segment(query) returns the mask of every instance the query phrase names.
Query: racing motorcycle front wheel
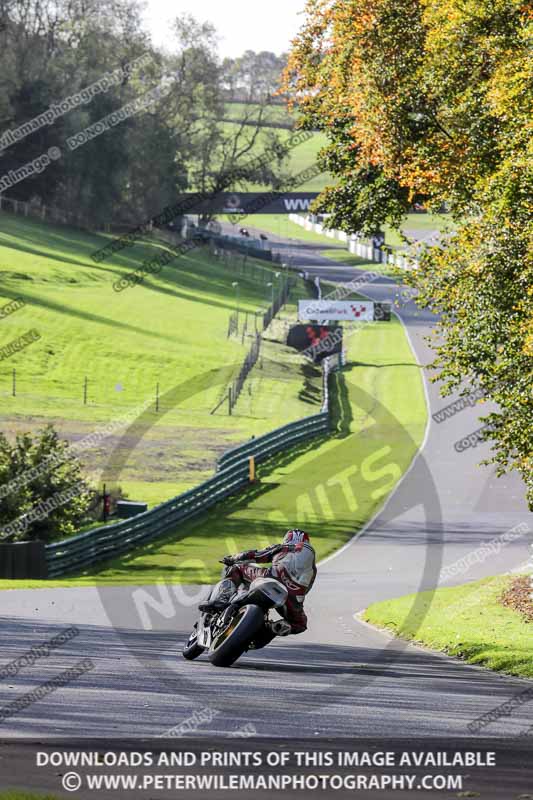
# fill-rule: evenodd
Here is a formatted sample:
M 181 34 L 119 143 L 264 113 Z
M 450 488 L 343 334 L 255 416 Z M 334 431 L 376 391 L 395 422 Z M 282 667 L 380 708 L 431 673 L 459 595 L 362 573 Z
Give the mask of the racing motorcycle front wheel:
M 205 648 L 199 645 L 197 641 L 198 637 L 197 624 L 196 624 L 187 642 L 182 651 L 183 657 L 187 660 L 193 660 L 195 659 L 204 652 Z
M 255 636 L 265 623 L 265 612 L 256 605 L 246 605 L 239 609 L 225 628 L 215 636 L 209 651 L 208 658 L 213 665 L 221 667 L 229 667 L 245 652 Z

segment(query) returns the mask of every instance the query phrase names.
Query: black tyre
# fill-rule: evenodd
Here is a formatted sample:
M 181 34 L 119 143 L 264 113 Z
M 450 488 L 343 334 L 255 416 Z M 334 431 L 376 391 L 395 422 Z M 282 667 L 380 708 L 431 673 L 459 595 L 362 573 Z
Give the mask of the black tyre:
M 182 651 L 183 657 L 187 660 L 193 660 L 195 659 L 204 652 L 205 648 L 197 644 L 197 630 L 195 625 L 195 627 Z
M 256 634 L 264 624 L 265 616 L 263 611 L 256 605 L 249 605 L 241 608 L 236 614 L 227 630 L 216 639 L 209 652 L 208 659 L 213 665 L 221 667 L 229 667 L 244 653 Z

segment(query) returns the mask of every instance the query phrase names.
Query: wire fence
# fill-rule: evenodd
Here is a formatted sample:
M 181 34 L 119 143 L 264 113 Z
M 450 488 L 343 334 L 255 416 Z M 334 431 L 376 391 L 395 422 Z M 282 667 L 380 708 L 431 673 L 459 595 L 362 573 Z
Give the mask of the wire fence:
M 105 378 L 100 370 L 94 375 L 73 377 L 67 382 L 59 380 L 52 380 L 46 375 L 40 376 L 21 370 L 19 367 L 0 371 L 0 397 L 4 398 L 3 411 L 16 410 L 26 403 L 37 403 L 84 408 L 96 408 L 119 409 L 133 407 L 152 394 L 155 412 L 161 410 L 162 406 L 161 398 L 163 385 L 155 380 L 150 388 L 142 378 L 135 380 L 131 378 L 123 382 L 118 382 Z
M 20 367 L 12 367 L 6 362 L 0 366 L 0 397 L 13 399 L 18 398 L 20 402 L 16 409 L 25 401 L 29 403 L 66 404 L 73 406 L 110 408 L 127 407 L 153 393 L 155 410 L 160 411 L 160 386 L 156 378 L 151 389 L 143 380 L 137 385 L 132 384 L 132 379 L 112 381 L 104 378 L 105 373 L 97 365 L 95 373 L 72 378 L 67 382 L 23 371 Z M 248 249 L 243 252 L 235 248 L 230 241 L 222 243 L 222 237 L 218 237 L 218 242 L 208 241 L 202 243 L 231 275 L 240 279 L 245 279 L 265 287 L 265 295 L 282 274 L 254 262 Z M 265 329 L 288 297 L 288 278 L 283 276 L 285 283 L 276 299 L 272 290 L 272 305 L 266 310 L 251 311 L 236 309 L 229 317 L 227 337 L 240 336 L 242 346 L 249 336 L 256 337 Z M 0 210 L 12 212 L 67 224 L 73 224 L 78 217 L 56 209 L 10 199 L 0 195 Z M 169 231 L 155 230 L 154 238 L 174 244 L 183 242 L 180 236 Z M 230 413 L 242 388 L 236 386 L 230 406 Z
M 259 358 L 261 350 L 261 335 L 257 334 L 245 359 L 238 375 L 229 388 L 228 395 L 229 402 L 228 407 L 229 414 L 231 415 L 240 395 L 246 379 L 257 362 Z
M 124 225 L 114 225 L 110 223 L 102 223 L 93 219 L 88 215 L 80 212 L 67 210 L 42 204 L 38 198 L 26 201 L 12 199 L 0 194 L 0 212 L 6 212 L 47 223 L 67 225 L 91 232 L 103 231 L 109 233 L 114 232 L 119 233 L 129 229 Z
M 294 278 L 290 277 L 284 280 L 277 296 L 273 296 L 272 303 L 265 313 L 259 312 L 250 316 L 254 321 L 253 341 L 250 349 L 245 358 L 238 376 L 232 383 L 226 393 L 211 412 L 213 414 L 228 400 L 228 413 L 231 415 L 241 393 L 246 379 L 259 360 L 261 349 L 261 334 L 258 328 L 258 324 L 262 332 L 266 330 L 276 315 L 289 300 L 291 288 L 294 284 Z M 228 329 L 228 337 L 238 330 L 238 320 L 239 312 L 234 312 L 230 317 Z M 242 330 L 242 342 L 247 334 L 248 318 L 248 313 L 246 315 Z
M 277 296 L 273 296 L 272 303 L 266 312 L 263 317 L 263 329 L 265 330 L 269 326 L 273 319 L 288 301 L 291 289 L 294 284 L 294 278 L 287 278 L 283 283 Z

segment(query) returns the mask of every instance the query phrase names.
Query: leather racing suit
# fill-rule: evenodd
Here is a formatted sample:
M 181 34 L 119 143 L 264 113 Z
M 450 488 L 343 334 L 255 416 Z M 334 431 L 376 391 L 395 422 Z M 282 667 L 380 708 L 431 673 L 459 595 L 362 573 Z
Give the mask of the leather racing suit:
M 252 550 L 241 553 L 232 558 L 234 564 L 225 575 L 238 587 L 243 582 L 248 584 L 259 577 L 272 577 L 280 581 L 288 590 L 288 598 L 285 606 L 278 610 L 291 626 L 291 634 L 303 633 L 307 628 L 307 618 L 303 605 L 305 597 L 312 587 L 317 573 L 314 550 L 309 543 L 293 545 L 277 544 L 262 550 Z M 258 567 L 254 563 L 264 563 L 271 562 L 271 567 Z

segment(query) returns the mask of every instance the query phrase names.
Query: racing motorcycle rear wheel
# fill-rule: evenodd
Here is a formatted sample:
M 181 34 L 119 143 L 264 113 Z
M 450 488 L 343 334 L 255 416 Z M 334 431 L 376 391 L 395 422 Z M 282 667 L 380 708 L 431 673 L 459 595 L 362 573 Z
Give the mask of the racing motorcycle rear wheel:
M 255 605 L 246 605 L 239 609 L 227 627 L 215 637 L 207 658 L 213 665 L 221 667 L 229 667 L 244 653 L 259 630 L 264 626 L 265 614 L 263 610 Z

